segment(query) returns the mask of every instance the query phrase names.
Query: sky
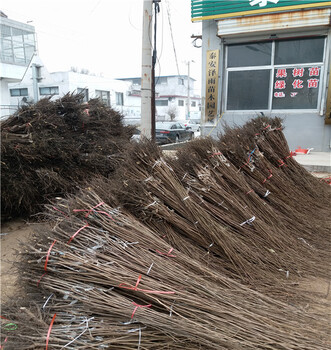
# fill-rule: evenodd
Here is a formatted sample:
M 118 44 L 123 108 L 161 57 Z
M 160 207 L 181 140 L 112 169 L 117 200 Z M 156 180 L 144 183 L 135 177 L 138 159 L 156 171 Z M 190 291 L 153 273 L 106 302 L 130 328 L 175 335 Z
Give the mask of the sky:
M 54 1 L 46 0 L 1 0 L 0 9 L 11 19 L 30 24 L 34 26 L 37 34 L 39 56 L 49 72 L 66 71 L 74 67 L 80 69 L 88 69 L 90 73 L 113 78 L 140 77 L 141 73 L 142 26 L 143 18 L 143 0 L 58 0 Z M 157 53 L 158 59 L 155 72 L 155 76 L 166 75 L 188 75 L 188 61 L 195 61 L 190 63 L 190 76 L 200 82 L 201 78 L 201 49 L 193 47 L 192 43 L 191 34 L 201 34 L 201 23 L 192 23 L 190 16 L 190 0 L 160 0 L 160 12 L 157 16 Z M 171 24 L 173 38 L 172 42 L 169 20 L 169 15 Z M 176 56 L 174 52 L 173 41 L 175 46 Z

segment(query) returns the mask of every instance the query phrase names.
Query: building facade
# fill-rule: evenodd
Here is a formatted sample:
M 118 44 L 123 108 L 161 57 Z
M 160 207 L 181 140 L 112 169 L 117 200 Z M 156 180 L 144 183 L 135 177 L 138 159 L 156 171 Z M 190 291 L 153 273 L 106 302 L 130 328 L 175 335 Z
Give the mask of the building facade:
M 196 120 L 200 121 L 201 113 L 201 99 L 199 95 L 194 94 L 195 86 L 195 79 L 180 75 L 156 76 L 155 87 L 156 97 L 155 101 L 156 109 L 156 116 L 157 120 L 167 120 L 174 119 L 178 121 L 192 120 Z M 140 112 L 141 98 L 140 94 L 141 90 L 141 80 L 140 76 L 135 78 L 124 78 L 120 80 L 126 81 L 131 83 L 131 87 L 128 93 L 130 106 L 136 106 L 127 111 L 126 117 L 128 118 L 132 117 L 130 113 L 134 111 L 135 115 L 138 115 L 140 120 Z
M 0 11 L 1 40 L 0 43 L 0 95 L 1 117 L 2 119 L 12 113 L 8 84 L 21 81 L 36 51 L 35 28 L 30 25 L 9 19 L 4 13 Z
M 49 97 L 52 99 L 56 99 L 68 93 L 83 93 L 85 102 L 92 98 L 100 98 L 104 104 L 113 108 L 123 113 L 126 109 L 128 96 L 127 92 L 131 84 L 118 80 L 105 78 L 100 76 L 79 73 L 74 71 L 56 72 L 50 73 L 38 56 L 34 56 L 28 67 L 22 80 L 17 83 L 9 83 L 8 88 L 10 97 L 9 102 L 11 111 L 15 111 L 18 107 L 24 103 L 37 101 L 42 98 Z
M 192 21 L 202 21 L 202 97 L 203 133 L 216 135 L 223 131 L 223 123 L 240 125 L 261 112 L 268 116 L 278 116 L 283 118 L 285 128 L 284 132 L 291 149 L 301 146 L 319 151 L 330 151 L 331 143 L 331 108 L 330 65 L 331 31 L 330 27 L 331 1 L 309 0 L 294 1 L 280 0 L 205 1 L 192 0 Z

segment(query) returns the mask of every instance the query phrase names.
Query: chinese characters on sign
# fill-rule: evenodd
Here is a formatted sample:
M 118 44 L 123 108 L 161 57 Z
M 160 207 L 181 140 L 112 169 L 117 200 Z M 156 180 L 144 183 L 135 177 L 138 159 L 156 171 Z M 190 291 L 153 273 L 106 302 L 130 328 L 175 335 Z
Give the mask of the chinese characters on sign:
M 287 78 L 288 76 L 287 70 L 291 70 L 291 74 L 293 78 L 297 78 L 299 77 L 303 78 L 306 70 L 308 69 L 309 77 L 319 77 L 320 67 L 311 67 L 309 68 L 297 68 L 289 69 L 281 68 L 277 69 L 275 76 L 278 80 L 275 80 L 274 87 L 275 90 L 285 90 L 287 81 L 285 80 L 280 80 L 282 78 Z M 319 79 L 316 78 L 306 79 L 306 88 L 318 88 Z M 292 89 L 303 89 L 305 82 L 300 79 L 293 79 L 291 83 Z M 282 98 L 286 97 L 286 93 L 282 91 L 282 92 L 278 91 L 274 91 L 274 97 L 278 98 Z M 296 97 L 298 93 L 292 92 L 294 91 L 290 92 L 290 97 Z
M 317 108 L 317 100 L 321 67 L 315 66 L 311 67 L 304 67 L 282 68 L 275 69 L 274 77 L 273 106 L 274 109 L 300 109 L 304 108 L 309 109 L 313 109 Z
M 277 4 L 279 0 L 248 0 L 250 1 L 250 5 L 253 6 L 257 5 L 258 3 L 259 7 L 263 7 L 267 6 L 268 2 L 270 2 L 276 4 Z
M 219 55 L 219 50 L 207 50 L 206 73 L 206 84 L 205 107 L 205 120 L 208 122 L 212 122 L 215 118 L 217 114 L 218 90 L 218 77 Z

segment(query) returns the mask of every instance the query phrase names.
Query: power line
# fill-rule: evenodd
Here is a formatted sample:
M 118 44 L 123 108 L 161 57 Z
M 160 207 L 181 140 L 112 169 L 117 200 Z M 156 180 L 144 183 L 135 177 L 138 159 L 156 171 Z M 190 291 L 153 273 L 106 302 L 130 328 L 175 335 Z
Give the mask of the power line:
M 177 69 L 178 75 L 180 76 L 179 68 L 178 63 L 176 50 L 174 41 L 172 28 L 171 21 L 170 9 L 168 0 L 166 0 L 167 5 L 167 9 L 168 19 L 170 30 L 171 36 L 173 47 L 175 58 Z

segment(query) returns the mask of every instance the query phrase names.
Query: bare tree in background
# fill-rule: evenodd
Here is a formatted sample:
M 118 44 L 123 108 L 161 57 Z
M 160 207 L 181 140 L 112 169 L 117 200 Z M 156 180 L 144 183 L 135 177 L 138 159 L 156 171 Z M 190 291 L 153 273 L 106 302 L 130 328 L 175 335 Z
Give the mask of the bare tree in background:
M 176 105 L 173 105 L 169 106 L 169 107 L 167 111 L 168 116 L 169 115 L 171 121 L 175 120 L 177 116 L 178 112 L 177 106 Z

